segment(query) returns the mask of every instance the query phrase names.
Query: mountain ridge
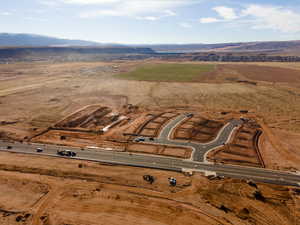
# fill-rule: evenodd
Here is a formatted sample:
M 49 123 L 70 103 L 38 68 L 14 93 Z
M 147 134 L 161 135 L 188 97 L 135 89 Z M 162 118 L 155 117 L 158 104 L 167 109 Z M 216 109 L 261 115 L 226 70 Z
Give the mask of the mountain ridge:
M 112 47 L 114 46 L 119 47 L 124 45 L 109 43 L 100 43 L 92 41 L 79 40 L 73 39 L 68 39 L 58 38 L 47 36 L 35 34 L 17 33 L 0 33 L 0 47 L 40 47 L 49 46 L 53 47 L 56 46 L 60 47 L 60 46 L 64 47 L 69 46 L 97 46 Z
M 300 40 L 282 41 L 267 41 L 245 42 L 220 43 L 210 44 L 197 43 L 187 44 L 126 44 L 106 43 L 102 43 L 91 41 L 67 39 L 58 38 L 34 34 L 16 33 L 0 33 L 0 48 L 17 47 L 91 47 L 113 47 L 146 48 L 152 48 L 155 52 L 176 53 L 210 52 L 258 52 L 270 52 L 286 54 L 294 53 L 298 55 L 300 52 Z

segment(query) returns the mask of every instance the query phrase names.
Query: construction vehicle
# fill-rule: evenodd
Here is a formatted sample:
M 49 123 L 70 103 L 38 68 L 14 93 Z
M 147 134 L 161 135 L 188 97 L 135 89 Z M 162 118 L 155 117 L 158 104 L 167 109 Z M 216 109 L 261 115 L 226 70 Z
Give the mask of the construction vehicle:
M 176 186 L 177 185 L 177 181 L 176 178 L 172 177 L 168 178 L 170 186 Z
M 68 150 L 58 150 L 57 153 L 57 155 L 68 157 L 75 157 L 76 155 L 76 153 L 72 151 Z
M 185 113 L 186 117 L 191 118 L 195 115 L 192 113 L 186 113 L 186 115 Z
M 155 181 L 155 178 L 153 176 L 149 175 L 145 175 L 144 174 L 143 179 L 151 184 Z

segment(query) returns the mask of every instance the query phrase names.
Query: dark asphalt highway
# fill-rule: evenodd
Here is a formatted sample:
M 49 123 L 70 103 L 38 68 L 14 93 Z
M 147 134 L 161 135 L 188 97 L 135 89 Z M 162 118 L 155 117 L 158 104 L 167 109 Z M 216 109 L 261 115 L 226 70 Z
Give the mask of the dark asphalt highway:
M 300 176 L 296 174 L 292 173 L 256 168 L 245 167 L 226 165 L 219 165 L 196 162 L 189 160 L 185 160 L 165 157 L 144 155 L 140 154 L 133 154 L 121 152 L 109 151 L 102 149 L 86 150 L 80 150 L 79 148 L 65 147 L 53 145 L 32 144 L 24 143 L 12 143 L 0 141 L 0 152 L 9 152 L 12 154 L 27 154 L 52 157 L 61 157 L 56 154 L 58 150 L 66 149 L 71 150 L 77 153 L 77 157 L 72 158 L 78 160 L 85 160 L 103 163 L 149 168 L 181 172 L 189 170 L 195 172 L 215 172 L 217 176 L 222 176 L 256 181 L 259 182 L 270 183 L 280 185 L 296 186 L 300 188 Z M 36 149 L 39 147 L 43 148 L 43 152 L 37 154 Z M 11 149 L 7 149 L 7 146 L 11 146 Z

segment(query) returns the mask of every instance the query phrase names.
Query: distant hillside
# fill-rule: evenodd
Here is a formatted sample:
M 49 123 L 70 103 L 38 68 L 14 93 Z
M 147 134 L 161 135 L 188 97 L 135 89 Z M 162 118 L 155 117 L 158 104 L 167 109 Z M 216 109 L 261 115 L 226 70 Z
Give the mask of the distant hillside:
M 273 52 L 271 51 L 280 52 L 286 52 L 293 51 L 296 49 L 300 49 L 300 41 L 272 41 L 268 42 L 257 42 L 235 43 L 231 43 L 209 44 L 170 44 L 148 45 L 136 45 L 142 47 L 148 47 L 158 52 L 181 52 L 185 53 L 190 52 L 196 52 L 215 51 L 220 52 L 225 51 L 223 52 L 256 51 L 264 51 Z
M 158 52 L 189 52 L 206 51 L 214 49 L 218 49 L 228 47 L 240 47 L 242 43 L 229 43 L 221 44 L 223 43 L 219 44 L 167 44 L 147 45 L 134 45 L 132 46 L 139 47 L 148 47 Z
M 65 62 L 76 61 L 106 61 L 128 59 L 141 59 L 148 58 L 152 55 L 156 54 L 152 49 L 148 48 L 122 47 L 115 47 L 93 46 L 80 46 L 58 47 L 53 47 L 49 46 L 47 47 L 0 47 L 0 63 L 6 63 L 28 61 L 28 62 L 37 61 Z
M 96 42 L 77 40 L 62 39 L 51 37 L 32 34 L 18 34 L 4 33 L 0 33 L 0 46 L 4 46 L 6 47 L 13 46 L 17 47 L 24 46 L 34 47 L 43 46 L 110 46 L 108 47 L 115 46 L 119 46 L 121 45 L 113 44 L 101 44 Z

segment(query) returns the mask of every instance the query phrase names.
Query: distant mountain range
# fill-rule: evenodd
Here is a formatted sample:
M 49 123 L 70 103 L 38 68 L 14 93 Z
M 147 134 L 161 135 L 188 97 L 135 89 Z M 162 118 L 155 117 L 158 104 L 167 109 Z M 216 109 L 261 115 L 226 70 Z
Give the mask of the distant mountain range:
M 209 44 L 169 44 L 147 45 L 135 45 L 135 47 L 146 47 L 151 48 L 155 51 L 160 52 L 175 52 L 179 53 L 181 52 L 185 53 L 214 51 L 217 52 L 245 52 L 249 51 L 276 52 L 287 52 L 300 51 L 300 41 L 272 41 L 268 42 L 249 42 L 231 43 Z
M 157 52 L 180 53 L 207 52 L 263 52 L 287 54 L 296 55 L 300 55 L 300 41 L 280 41 L 258 42 L 246 42 L 230 43 L 208 44 L 162 44 L 146 45 L 125 45 L 109 43 L 101 43 L 89 41 L 77 40 L 63 39 L 39 35 L 31 34 L 20 34 L 4 33 L 0 33 L 0 47 L 42 47 L 40 46 L 47 47 L 67 47 L 71 46 L 82 47 L 125 47 L 146 48 L 150 48 Z
M 20 34 L 4 33 L 0 33 L 0 46 L 3 47 L 30 47 L 51 46 L 65 46 L 63 47 L 70 46 L 88 46 L 119 47 L 123 45 L 113 44 L 102 44 L 97 42 L 78 40 L 63 39 L 45 36 L 32 34 Z

